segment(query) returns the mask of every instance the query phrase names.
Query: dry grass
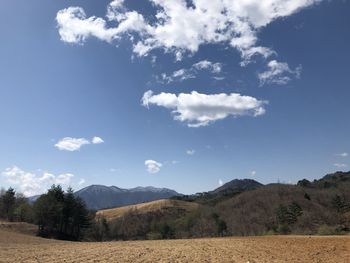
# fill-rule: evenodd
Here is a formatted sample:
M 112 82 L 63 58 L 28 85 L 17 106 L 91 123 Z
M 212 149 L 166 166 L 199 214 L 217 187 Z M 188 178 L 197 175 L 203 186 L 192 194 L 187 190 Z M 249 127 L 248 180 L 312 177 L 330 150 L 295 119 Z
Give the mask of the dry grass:
M 0 230 L 4 230 L 14 232 L 16 232 L 29 235 L 35 235 L 37 232 L 38 227 L 35 225 L 22 222 L 13 222 L 1 221 L 0 219 Z
M 6 231 L 0 229 L 0 262 L 126 262 L 245 262 L 334 262 L 341 263 L 349 262 L 350 256 L 350 236 L 320 237 L 280 236 L 236 238 L 224 238 L 181 240 L 112 242 L 98 243 L 77 243 L 42 239 L 37 237 Z
M 180 209 L 184 210 L 188 212 L 197 209 L 199 205 L 197 203 L 178 200 L 171 200 L 166 199 L 134 205 L 132 205 L 122 207 L 103 210 L 98 211 L 96 215 L 99 217 L 103 217 L 109 220 L 115 219 L 120 217 L 129 212 L 133 211 L 141 214 L 146 213 L 170 209 Z

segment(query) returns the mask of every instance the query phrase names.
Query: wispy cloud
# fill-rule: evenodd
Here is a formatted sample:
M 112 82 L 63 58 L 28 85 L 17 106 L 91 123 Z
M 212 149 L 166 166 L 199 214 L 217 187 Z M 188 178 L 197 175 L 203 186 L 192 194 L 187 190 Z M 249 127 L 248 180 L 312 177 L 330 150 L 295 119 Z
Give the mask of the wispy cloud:
M 338 168 L 343 168 L 347 167 L 347 164 L 341 163 L 334 163 L 334 166 Z
M 197 77 L 195 76 L 201 72 L 201 71 L 205 71 L 210 73 L 213 74 L 220 74 L 222 70 L 222 64 L 217 62 L 218 63 L 214 63 L 207 60 L 203 60 L 199 62 L 194 64 L 189 68 L 187 69 L 180 69 L 170 74 L 163 73 L 160 77 L 156 77 L 160 83 L 164 83 L 168 84 L 172 82 L 181 82 L 188 79 L 193 79 Z
M 260 85 L 269 84 L 285 85 L 286 84 L 294 78 L 300 78 L 300 76 L 302 68 L 303 67 L 299 66 L 293 70 L 289 67 L 287 63 L 279 62 L 275 60 L 271 60 L 267 65 L 268 69 L 264 72 L 258 73 L 258 77 L 260 81 Z
M 79 138 L 65 137 L 58 141 L 54 146 L 58 149 L 64 151 L 79 151 L 82 146 L 92 144 L 100 144 L 104 142 L 101 137 L 95 137 L 90 141 L 87 139 L 83 138 Z
M 261 101 L 253 97 L 247 96 L 243 96 L 237 93 L 225 94 L 224 93 L 211 95 L 203 94 L 193 91 L 189 94 L 181 93 L 178 95 L 171 93 L 161 93 L 154 96 L 152 91 L 147 91 L 142 98 L 142 105 L 146 107 L 150 105 L 154 105 L 171 109 L 175 120 L 187 123 L 188 127 L 197 127 L 206 126 L 213 122 L 224 119 L 230 116 L 236 117 L 248 115 L 253 116 L 259 116 L 265 114 L 265 110 L 264 106 L 268 103 L 265 101 Z
M 72 179 L 74 175 L 70 173 L 65 173 L 57 175 L 47 172 L 42 172 L 38 175 L 34 173 L 24 171 L 17 166 L 13 166 L 5 169 L 1 174 L 5 179 L 9 183 L 13 185 L 13 187 L 18 187 L 19 191 L 27 196 L 31 196 L 41 194 L 47 191 L 53 184 L 60 185 L 63 187 L 67 187 L 72 185 Z
M 194 149 L 190 149 L 186 151 L 186 154 L 189 155 L 194 155 L 196 151 Z
M 336 156 L 343 157 L 347 157 L 349 154 L 346 152 L 342 152 L 344 153 L 340 153 L 336 154 Z
M 81 186 L 85 184 L 86 182 L 86 180 L 82 178 L 82 179 L 79 180 L 78 185 Z
M 192 79 L 196 77 L 195 76 L 191 70 L 185 69 L 180 69 L 176 71 L 169 75 L 165 74 L 167 73 L 162 73 L 160 77 L 161 78 L 157 77 L 159 83 L 166 83 L 168 84 L 172 82 L 181 82 L 188 79 Z
M 149 173 L 154 174 L 159 172 L 162 166 L 162 164 L 156 161 L 152 160 L 146 160 L 144 164 L 145 164 L 146 168 Z

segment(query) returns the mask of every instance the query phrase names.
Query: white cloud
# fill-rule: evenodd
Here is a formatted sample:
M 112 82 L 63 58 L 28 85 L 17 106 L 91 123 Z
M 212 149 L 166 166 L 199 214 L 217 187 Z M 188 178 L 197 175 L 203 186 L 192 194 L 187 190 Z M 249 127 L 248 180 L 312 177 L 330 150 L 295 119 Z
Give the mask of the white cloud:
M 337 156 L 342 157 L 347 157 L 349 154 L 346 152 L 342 153 L 336 154 Z
M 222 180 L 220 178 L 218 182 L 219 186 L 222 186 L 224 184 Z
M 68 187 L 71 183 L 74 176 L 73 174 L 68 173 L 57 175 L 51 174 L 53 173 L 44 172 L 43 171 L 41 175 L 37 175 L 33 173 L 26 172 L 15 166 L 8 168 L 0 174 L 5 177 L 7 182 L 14 185 L 18 187 L 19 191 L 27 196 L 31 196 L 44 193 L 54 184 L 59 185 L 63 187 Z
M 166 83 L 168 84 L 175 81 L 181 82 L 188 79 L 192 79 L 196 77 L 195 76 L 191 71 L 192 70 L 184 69 L 180 69 L 176 71 L 174 71 L 171 75 L 167 75 L 166 73 L 161 74 L 161 77 L 157 80 L 161 83 Z
M 194 149 L 190 149 L 186 151 L 186 154 L 189 155 L 194 155 L 196 151 Z
M 221 73 L 222 69 L 222 64 L 220 63 L 214 63 L 207 60 L 203 60 L 199 62 L 194 64 L 189 68 L 187 69 L 180 69 L 176 71 L 175 71 L 169 75 L 165 73 L 161 74 L 161 75 L 160 79 L 158 76 L 158 80 L 162 83 L 166 83 L 168 84 L 172 82 L 180 82 L 188 79 L 192 79 L 196 77 L 196 76 L 200 71 L 204 71 L 204 70 L 209 72 L 212 74 L 217 74 Z
M 203 94 L 193 91 L 189 94 L 181 93 L 178 95 L 171 93 L 165 93 L 163 92 L 154 96 L 152 91 L 145 92 L 141 101 L 143 106 L 148 107 L 151 105 L 161 106 L 171 110 L 174 115 L 174 119 L 182 122 L 186 122 L 189 127 L 195 127 L 206 126 L 213 122 L 227 118 L 229 116 L 235 117 L 248 115 L 249 116 L 259 116 L 265 113 L 264 105 L 268 102 L 257 100 L 256 98 L 248 96 L 243 96 L 237 93 L 225 94 L 224 93 L 211 95 Z
M 181 60 L 184 53 L 188 52 L 192 53 L 197 52 L 201 45 L 210 44 L 216 44 L 227 45 L 239 51 L 243 60 L 242 65 L 248 63 L 254 55 L 259 54 L 266 58 L 275 53 L 271 49 L 257 45 L 259 30 L 279 18 L 290 16 L 298 11 L 321 1 L 322 0 L 268 0 L 264 1 L 258 0 L 194 0 L 190 1 L 180 0 L 149 0 L 156 10 L 155 20 L 147 21 L 142 14 L 135 11 L 129 11 L 123 5 L 124 1 L 118 0 L 110 3 L 107 8 L 106 19 L 93 16 L 87 17 L 83 9 L 79 7 L 71 7 L 58 11 L 56 18 L 61 39 L 63 42 L 83 44 L 91 36 L 110 43 L 123 37 L 128 37 L 134 44 L 134 52 L 140 56 L 148 55 L 153 49 L 162 49 L 166 52 L 174 52 L 177 60 Z M 114 22 L 114 27 L 107 26 L 107 20 Z
M 80 178 L 80 181 L 78 183 L 79 186 L 84 185 L 86 181 L 84 181 L 86 180 L 82 178 L 81 180 Z
M 251 177 L 255 177 L 255 176 L 257 172 L 254 170 L 250 172 Z
M 260 85 L 269 84 L 273 84 L 284 85 L 288 83 L 292 78 L 293 77 L 300 78 L 300 76 L 302 68 L 303 67 L 299 66 L 293 70 L 289 67 L 287 63 L 279 62 L 275 60 L 272 60 L 267 64 L 268 70 L 264 72 L 258 74 L 258 77 L 260 81 Z
M 102 138 L 95 136 L 94 138 L 93 136 L 92 143 L 95 144 L 99 144 L 104 143 L 104 140 Z
M 334 166 L 338 168 L 343 168 L 347 167 L 347 165 L 343 163 L 334 163 Z
M 90 144 L 91 143 L 87 140 L 83 138 L 79 138 L 65 137 L 55 144 L 55 147 L 59 149 L 60 150 L 71 151 L 75 151 L 80 150 L 80 148 L 84 145 Z
M 102 138 L 96 136 L 92 138 L 91 143 L 88 139 L 82 138 L 78 138 L 66 137 L 58 141 L 54 146 L 60 150 L 71 151 L 78 151 L 83 145 L 96 144 L 100 144 L 104 142 Z
M 158 173 L 160 170 L 162 166 L 162 164 L 156 161 L 152 160 L 146 160 L 144 164 L 145 164 L 146 167 L 148 172 L 152 174 Z
M 214 63 L 207 60 L 203 60 L 197 63 L 192 66 L 194 69 L 201 70 L 208 70 L 213 73 L 221 73 L 222 69 L 222 64 L 220 63 Z

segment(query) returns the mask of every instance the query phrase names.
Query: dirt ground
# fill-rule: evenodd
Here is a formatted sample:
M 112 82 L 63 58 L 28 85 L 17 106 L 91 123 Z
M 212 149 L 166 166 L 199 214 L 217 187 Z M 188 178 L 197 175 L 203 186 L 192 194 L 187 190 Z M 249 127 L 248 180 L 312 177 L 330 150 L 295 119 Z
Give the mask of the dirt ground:
M 295 236 L 281 236 L 234 238 L 224 238 L 181 240 L 116 242 L 94 243 L 84 243 L 49 240 L 0 229 L 0 262 L 126 262 L 245 262 L 325 262 L 350 263 L 350 236 L 319 237 Z

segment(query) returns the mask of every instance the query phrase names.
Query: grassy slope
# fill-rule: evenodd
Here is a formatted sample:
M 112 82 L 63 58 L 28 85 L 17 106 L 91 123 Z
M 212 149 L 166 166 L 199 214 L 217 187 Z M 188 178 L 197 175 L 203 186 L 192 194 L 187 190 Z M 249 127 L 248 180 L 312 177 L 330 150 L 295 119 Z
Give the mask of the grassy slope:
M 132 212 L 140 214 L 144 214 L 152 212 L 163 211 L 175 209 L 190 212 L 195 210 L 200 206 L 196 203 L 177 200 L 172 200 L 164 199 L 162 200 L 154 201 L 140 204 L 127 206 L 116 208 L 111 209 L 101 210 L 96 213 L 97 217 L 103 217 L 109 220 L 117 219 L 130 212 Z

